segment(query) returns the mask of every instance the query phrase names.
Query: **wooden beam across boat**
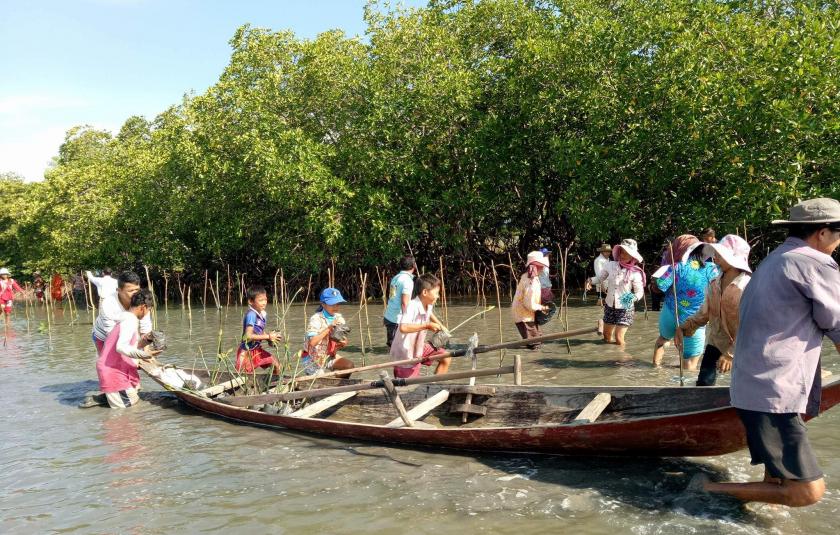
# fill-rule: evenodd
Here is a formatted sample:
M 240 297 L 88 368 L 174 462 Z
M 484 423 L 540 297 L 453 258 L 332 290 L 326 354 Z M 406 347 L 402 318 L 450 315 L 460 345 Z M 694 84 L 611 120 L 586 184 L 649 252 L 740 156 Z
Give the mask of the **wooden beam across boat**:
M 298 391 L 286 393 L 239 396 L 230 396 L 216 399 L 220 402 L 239 407 L 245 407 L 298 399 L 324 397 L 339 393 L 384 388 L 385 384 L 382 380 L 342 386 Z M 428 383 L 434 383 L 469 378 L 515 373 L 515 365 L 496 368 L 473 370 L 405 379 L 392 379 L 394 386 L 405 386 Z

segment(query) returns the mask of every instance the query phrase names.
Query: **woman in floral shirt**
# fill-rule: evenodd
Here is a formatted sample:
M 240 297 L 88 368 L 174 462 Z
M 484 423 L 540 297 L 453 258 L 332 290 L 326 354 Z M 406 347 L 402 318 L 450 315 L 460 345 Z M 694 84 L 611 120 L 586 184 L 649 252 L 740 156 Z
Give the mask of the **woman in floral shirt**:
M 697 246 L 701 243 L 694 235 L 680 235 L 672 244 L 673 256 L 679 263 L 669 258 L 671 262 L 656 279 L 658 288 L 665 294 L 663 306 L 659 318 L 659 337 L 656 342 L 653 358 L 653 366 L 660 366 L 663 357 L 665 345 L 677 335 L 676 324 L 684 322 L 698 311 L 703 304 L 708 284 L 720 274 L 714 262 L 706 261 L 703 253 L 704 249 Z M 682 356 L 687 370 L 696 370 L 705 345 L 705 327 L 700 327 L 691 337 L 682 337 Z M 679 319 L 674 321 L 675 301 L 673 286 L 676 280 L 676 296 Z

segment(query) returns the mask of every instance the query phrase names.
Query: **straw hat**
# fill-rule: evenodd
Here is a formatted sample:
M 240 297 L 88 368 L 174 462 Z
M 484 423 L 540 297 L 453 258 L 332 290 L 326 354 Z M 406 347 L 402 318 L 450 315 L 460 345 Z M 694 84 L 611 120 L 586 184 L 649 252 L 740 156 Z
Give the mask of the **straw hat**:
M 790 208 L 789 220 L 773 220 L 771 224 L 778 225 L 815 224 L 820 224 L 840 222 L 840 201 L 829 198 L 816 198 L 801 202 Z
M 547 268 L 549 267 L 549 261 L 547 257 L 540 251 L 533 251 L 527 254 L 526 266 L 531 264 L 536 263 Z
M 719 242 L 711 244 L 703 244 L 705 254 L 711 255 L 713 253 L 723 258 L 724 261 L 735 268 L 739 269 L 748 273 L 752 273 L 748 260 L 750 249 L 749 243 L 739 236 L 730 234 L 723 237 Z
M 619 249 L 622 249 L 639 262 L 643 262 L 643 258 L 638 251 L 638 247 L 636 241 L 632 239 L 623 239 L 620 244 L 615 246 L 612 250 L 613 258 L 616 259 L 618 258 Z
M 602 253 L 606 252 L 608 253 L 612 252 L 612 247 L 607 243 L 603 243 L 597 250 L 597 252 Z

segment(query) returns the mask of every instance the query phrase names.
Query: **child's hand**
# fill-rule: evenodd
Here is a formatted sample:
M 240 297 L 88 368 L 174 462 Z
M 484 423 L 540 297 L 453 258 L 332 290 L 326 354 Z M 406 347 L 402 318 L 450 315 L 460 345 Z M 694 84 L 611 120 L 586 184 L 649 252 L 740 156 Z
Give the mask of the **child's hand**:
M 268 341 L 271 343 L 276 343 L 282 341 L 282 335 L 276 331 L 272 331 L 268 333 Z

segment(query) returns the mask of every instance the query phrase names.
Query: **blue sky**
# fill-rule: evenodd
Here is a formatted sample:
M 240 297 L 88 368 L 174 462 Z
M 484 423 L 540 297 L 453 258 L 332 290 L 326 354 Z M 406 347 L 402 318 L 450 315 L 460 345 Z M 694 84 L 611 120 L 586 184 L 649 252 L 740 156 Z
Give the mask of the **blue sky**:
M 65 132 L 74 125 L 87 124 L 116 132 L 129 115 L 143 115 L 150 119 L 173 104 L 178 104 L 186 92 L 200 93 L 216 81 L 229 60 L 230 50 L 228 43 L 236 28 L 246 23 L 276 30 L 291 29 L 300 37 L 310 38 L 325 30 L 339 28 L 349 35 L 364 35 L 365 27 L 363 19 L 364 0 L 312 0 L 308 1 L 220 0 L 66 0 L 38 1 L 0 0 L 0 172 L 15 172 L 30 180 L 39 180 L 63 140 Z M 402 6 L 425 6 L 425 0 L 401 0 Z

